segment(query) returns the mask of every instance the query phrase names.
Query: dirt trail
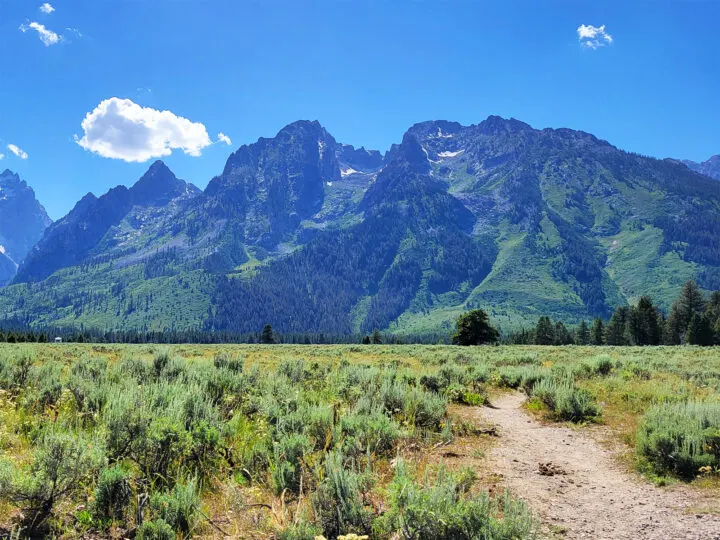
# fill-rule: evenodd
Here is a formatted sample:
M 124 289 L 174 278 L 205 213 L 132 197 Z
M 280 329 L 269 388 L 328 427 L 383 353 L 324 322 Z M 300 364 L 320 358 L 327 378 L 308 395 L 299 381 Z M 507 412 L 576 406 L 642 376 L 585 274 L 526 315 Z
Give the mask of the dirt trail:
M 711 513 L 695 514 L 691 510 L 708 506 L 683 486 L 657 488 L 626 471 L 617 462 L 615 454 L 598 443 L 590 434 L 560 426 L 544 426 L 533 419 L 520 409 L 525 397 L 519 393 L 500 397 L 493 402 L 493 406 L 481 409 L 483 416 L 499 427 L 499 442 L 488 455 L 494 471 L 502 475 L 502 483 L 516 495 L 527 500 L 546 525 L 546 532 L 570 539 L 646 539 L 651 540 L 668 539 L 720 540 L 720 515 Z

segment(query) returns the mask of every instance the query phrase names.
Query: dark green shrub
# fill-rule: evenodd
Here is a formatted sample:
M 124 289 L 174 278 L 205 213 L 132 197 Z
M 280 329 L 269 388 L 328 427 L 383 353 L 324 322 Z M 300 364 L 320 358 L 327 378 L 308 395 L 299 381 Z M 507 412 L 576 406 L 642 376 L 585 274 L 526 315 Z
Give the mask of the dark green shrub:
M 437 375 L 422 375 L 420 378 L 420 385 L 427 390 L 434 392 L 439 392 L 441 388 L 441 381 Z
M 688 402 L 656 405 L 648 410 L 638 428 L 636 447 L 638 454 L 647 461 L 656 473 L 663 474 L 671 473 L 684 478 L 691 478 L 698 474 L 701 467 L 720 467 L 720 404 L 714 403 Z
M 281 437 L 280 440 L 274 443 L 273 461 L 270 466 L 270 473 L 276 495 L 279 495 L 286 489 L 293 493 L 299 493 L 300 481 L 302 473 L 302 461 L 305 455 L 312 447 L 311 443 L 305 435 L 297 434 L 290 435 Z
M 153 494 L 150 500 L 150 509 L 153 516 L 165 522 L 175 531 L 181 533 L 186 537 L 191 533 L 197 524 L 200 510 L 200 499 L 197 487 L 197 481 L 191 480 L 186 483 L 179 483 L 169 492 Z
M 161 377 L 163 373 L 170 363 L 171 357 L 169 349 L 163 349 L 154 355 L 152 364 L 153 368 L 154 375 L 156 379 Z
M 107 378 L 107 359 L 94 358 L 84 358 L 72 364 L 65 385 L 73 396 L 78 412 L 99 413 L 106 402 L 108 391 L 106 384 Z
M 599 355 L 590 360 L 587 365 L 589 372 L 593 375 L 602 375 L 604 376 L 609 374 L 613 367 L 613 361 L 611 357 L 607 355 Z
M 99 521 L 122 521 L 126 515 L 132 499 L 131 474 L 123 466 L 116 465 L 101 471 L 94 493 L 94 500 L 91 507 L 91 511 L 93 518 Z
M 441 389 L 446 388 L 452 385 L 457 385 L 459 386 L 463 385 L 466 371 L 455 363 L 449 363 L 440 367 L 437 374 L 440 384 Z
M 372 514 L 363 504 L 360 478 L 354 471 L 345 467 L 343 456 L 339 453 L 332 452 L 326 455 L 325 477 L 311 497 L 312 506 L 315 513 L 326 537 L 335 538 L 340 534 L 364 534 L 370 531 L 372 520 Z
M 585 390 L 576 388 L 570 381 L 559 382 L 550 378 L 545 378 L 537 382 L 533 387 L 532 396 L 541 400 L 550 410 L 555 418 L 559 420 L 578 422 L 592 420 L 600 414 L 600 410 L 591 395 Z
M 136 538 L 139 540 L 176 540 L 176 536 L 171 526 L 162 519 L 158 519 L 156 520 L 143 522 L 141 526 L 137 529 Z
M 426 539 L 478 540 L 482 539 L 503 540 L 517 540 L 533 538 L 536 526 L 525 503 L 507 496 L 491 499 L 486 491 L 472 496 L 469 491 L 474 479 L 471 474 L 461 472 L 457 477 L 441 469 L 434 478 L 428 477 L 423 485 L 416 484 L 411 478 L 404 462 L 400 459 L 396 465 L 395 476 L 390 487 L 389 510 L 375 522 L 374 531 L 380 537 L 392 536 L 409 540 Z
M 236 355 L 232 355 L 226 352 L 218 352 L 214 357 L 213 362 L 216 369 L 224 369 L 236 374 L 242 373 L 244 366 L 244 360 L 242 356 Z
M 303 422 L 303 430 L 313 443 L 316 450 L 324 449 L 327 443 L 328 439 L 332 434 L 333 426 L 333 411 L 330 407 L 324 406 L 315 406 L 313 407 L 304 407 L 300 412 Z
M 413 388 L 406 394 L 403 412 L 404 418 L 408 424 L 421 428 L 428 429 L 437 429 L 444 420 L 447 412 L 447 403 L 446 399 L 431 392 L 425 391 L 419 388 Z
M 305 374 L 304 361 L 301 359 L 282 359 L 278 366 L 277 370 L 278 374 L 283 375 L 289 379 L 292 383 L 299 384 L 305 379 Z
M 148 362 L 132 357 L 125 357 L 110 370 L 109 377 L 116 384 L 126 381 L 128 377 L 135 380 L 139 384 L 144 384 L 150 380 L 152 375 L 152 367 Z
M 600 414 L 600 410 L 591 395 L 585 390 L 576 388 L 569 385 L 561 385 L 558 389 L 556 397 L 556 402 L 555 413 L 559 419 L 574 422 L 579 422 L 591 420 L 595 418 Z
M 138 438 L 132 442 L 129 455 L 140 467 L 145 479 L 154 484 L 162 486 L 170 485 L 175 475 L 182 466 L 184 459 L 189 453 L 192 441 L 190 435 L 179 421 L 167 417 L 162 416 L 153 418 L 143 437 Z
M 287 527 L 283 530 L 277 533 L 277 540 L 313 540 L 317 537 L 322 535 L 322 529 L 314 525 L 306 523 L 299 523 L 295 525 L 294 524 Z
M 194 474 L 202 481 L 206 480 L 212 476 L 221 466 L 223 462 L 224 456 L 221 433 L 219 428 L 204 421 L 200 421 L 194 425 L 190 433 L 190 445 L 188 458 L 186 461 Z
M 396 422 L 381 412 L 377 411 L 369 414 L 352 414 L 346 415 L 341 418 L 339 429 L 343 451 L 349 455 L 359 455 L 367 452 L 385 454 L 391 450 L 400 435 L 400 427 Z
M 103 463 L 105 457 L 95 441 L 90 440 L 80 433 L 63 432 L 54 427 L 42 433 L 33 450 L 32 460 L 27 468 L 18 468 L 6 463 L 0 469 L 0 497 L 20 506 L 24 517 L 25 525 L 32 532 L 43 525 L 57 503 L 69 497 L 82 488 L 83 484 L 92 478 Z
M 25 400 L 31 407 L 41 412 L 46 406 L 53 406 L 59 399 L 63 389 L 62 382 L 62 371 L 63 367 L 59 362 L 53 361 L 48 361 L 37 366 L 33 366 L 29 373 L 27 384 L 29 387 L 25 392 Z

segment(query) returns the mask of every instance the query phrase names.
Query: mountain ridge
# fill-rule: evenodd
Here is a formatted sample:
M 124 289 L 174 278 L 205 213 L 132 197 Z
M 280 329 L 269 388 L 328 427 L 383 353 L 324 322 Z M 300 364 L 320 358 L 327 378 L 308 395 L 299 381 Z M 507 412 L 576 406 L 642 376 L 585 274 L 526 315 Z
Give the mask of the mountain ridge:
M 713 156 L 704 162 L 700 163 L 688 160 L 684 160 L 683 163 L 690 169 L 715 179 L 716 180 L 720 180 L 720 154 Z
M 0 175 L 0 286 L 4 285 L 13 278 L 18 268 L 36 242 L 40 239 L 45 229 L 50 225 L 51 221 L 42 205 L 37 201 L 34 190 L 16 174 L 6 168 Z
M 0 292 L 0 306 L 7 317 L 48 324 L 86 324 L 102 328 L 165 329 L 192 328 L 246 332 L 270 322 L 280 331 L 344 333 L 388 329 L 401 333 L 447 332 L 458 313 L 473 307 L 486 307 L 497 324 L 509 328 L 525 325 L 542 313 L 570 323 L 598 315 L 607 316 L 614 307 L 649 293 L 665 306 L 686 279 L 696 279 L 706 288 L 720 288 L 719 214 L 720 184 L 680 163 L 630 154 L 588 133 L 564 128 L 538 130 L 518 120 L 492 116 L 470 127 L 446 120 L 416 123 L 385 153 L 338 143 L 317 121 L 297 121 L 281 129 L 276 136 L 239 147 L 203 192 L 161 200 L 158 205 L 125 210 L 131 189 L 118 187 L 99 198 L 87 196 L 46 234 L 10 288 Z M 109 195 L 120 215 L 106 222 L 69 258 L 47 264 L 57 252 L 48 238 L 73 238 L 72 212 L 83 215 Z M 168 182 L 173 174 L 156 162 L 143 177 L 149 188 L 153 177 Z M 90 294 L 102 282 L 113 292 L 96 299 Z

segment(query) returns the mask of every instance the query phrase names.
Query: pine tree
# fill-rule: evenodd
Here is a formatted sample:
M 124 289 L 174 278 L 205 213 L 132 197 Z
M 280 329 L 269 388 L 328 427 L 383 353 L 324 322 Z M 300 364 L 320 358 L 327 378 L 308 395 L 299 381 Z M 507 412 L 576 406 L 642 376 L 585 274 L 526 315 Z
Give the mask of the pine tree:
M 261 335 L 260 342 L 263 344 L 273 344 L 275 341 L 273 330 L 271 325 L 269 323 L 264 326 Z
M 663 343 L 667 345 L 680 345 L 682 342 L 684 332 L 679 311 L 673 306 L 665 325 L 664 332 Z
M 713 329 L 710 323 L 709 317 L 704 314 L 702 316 L 695 313 L 692 317 L 688 329 L 686 339 L 688 344 L 705 346 L 709 346 L 713 344 Z
M 577 334 L 576 341 L 577 345 L 589 345 L 591 340 L 590 330 L 585 320 L 582 320 L 579 326 L 578 326 L 576 334 Z
M 714 339 L 713 337 L 714 344 L 720 344 L 720 291 L 716 291 L 711 294 L 711 298 L 706 307 L 706 315 L 708 318 L 713 331 Z
M 592 326 L 591 336 L 592 344 L 598 346 L 602 346 L 605 342 L 605 330 L 603 321 L 600 317 L 596 317 L 593 322 L 593 328 Z
M 490 325 L 488 315 L 483 309 L 476 309 L 461 315 L 458 319 L 456 325 L 457 329 L 453 339 L 454 344 L 467 346 L 472 345 L 478 345 L 497 342 L 499 338 L 499 333 L 497 329 Z
M 562 322 L 558 321 L 555 325 L 554 334 L 554 345 L 568 345 L 573 343 L 572 337 L 570 333 Z
M 382 335 L 378 329 L 375 329 L 373 333 L 371 338 L 372 344 L 378 345 L 383 343 Z
M 541 316 L 537 324 L 535 332 L 535 345 L 553 345 L 555 342 L 555 330 L 549 317 L 545 316 Z
M 630 344 L 643 346 L 648 345 L 658 345 L 662 338 L 662 319 L 658 309 L 646 295 L 639 299 L 637 306 L 630 308 L 627 321 L 627 337 Z
M 668 320 L 668 327 L 666 331 L 666 343 L 674 345 L 687 342 L 687 334 L 691 320 L 695 314 L 700 315 L 705 311 L 705 302 L 702 294 L 695 281 L 687 281 L 684 285 L 679 296 L 673 305 Z
M 629 308 L 625 306 L 620 306 L 614 312 L 608 324 L 606 335 L 606 342 L 608 345 L 617 346 L 628 345 L 629 343 L 626 331 L 626 327 L 629 315 Z

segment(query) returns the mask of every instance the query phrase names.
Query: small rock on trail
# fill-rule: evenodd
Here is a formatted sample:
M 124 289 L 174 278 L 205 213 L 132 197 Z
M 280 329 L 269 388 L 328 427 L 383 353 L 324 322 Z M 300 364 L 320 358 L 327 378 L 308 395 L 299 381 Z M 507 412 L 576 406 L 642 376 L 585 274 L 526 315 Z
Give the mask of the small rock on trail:
M 562 537 L 569 539 L 618 540 L 720 540 L 720 514 L 691 514 L 690 509 L 698 504 L 698 497 L 685 487 L 657 488 L 625 470 L 617 463 L 615 454 L 602 446 L 588 434 L 561 426 L 547 426 L 533 420 L 520 408 L 526 398 L 522 393 L 503 395 L 493 402 L 493 406 L 480 409 L 482 416 L 499 427 L 499 442 L 488 455 L 493 471 L 501 475 L 505 486 L 514 494 L 526 500 L 543 522 L 546 531 L 562 531 Z

